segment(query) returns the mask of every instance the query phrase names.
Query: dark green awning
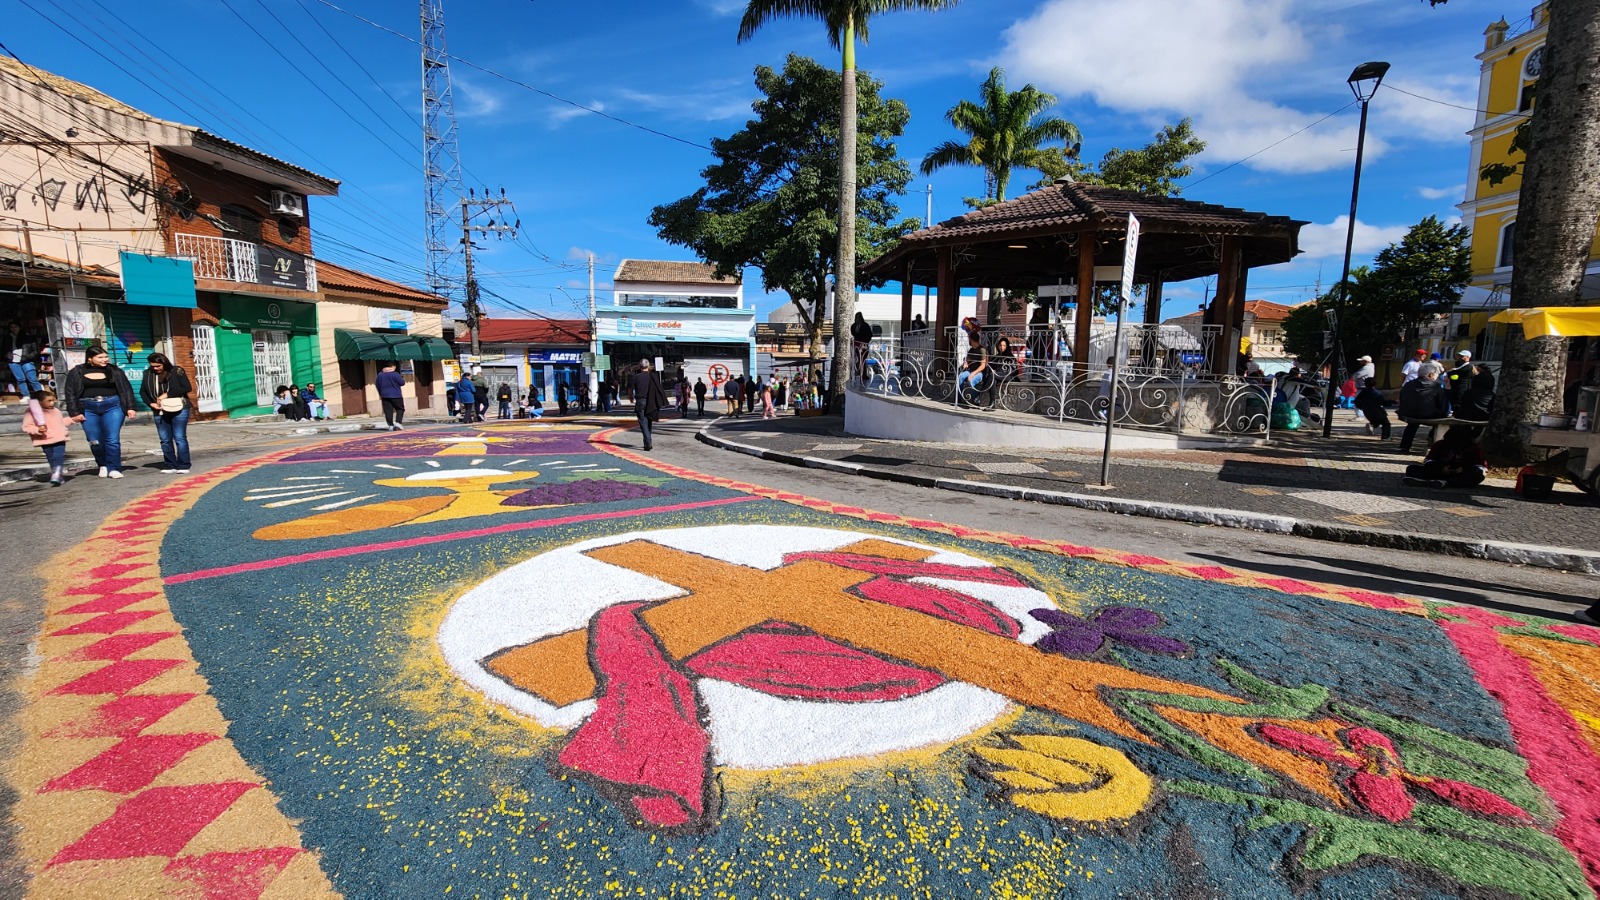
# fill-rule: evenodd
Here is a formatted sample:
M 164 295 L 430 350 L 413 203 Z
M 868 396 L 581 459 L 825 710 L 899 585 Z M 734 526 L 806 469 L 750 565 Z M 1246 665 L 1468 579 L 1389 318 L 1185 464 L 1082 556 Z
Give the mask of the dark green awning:
M 396 346 L 397 336 L 383 335 L 371 332 L 345 329 L 335 329 L 335 350 L 337 358 L 351 360 L 391 360 L 402 358 L 397 355 Z M 397 340 L 406 340 L 402 336 Z
M 451 344 L 438 337 L 428 336 L 414 336 L 410 338 L 419 346 L 421 355 L 413 358 L 426 361 L 441 361 L 455 358 L 454 349 Z

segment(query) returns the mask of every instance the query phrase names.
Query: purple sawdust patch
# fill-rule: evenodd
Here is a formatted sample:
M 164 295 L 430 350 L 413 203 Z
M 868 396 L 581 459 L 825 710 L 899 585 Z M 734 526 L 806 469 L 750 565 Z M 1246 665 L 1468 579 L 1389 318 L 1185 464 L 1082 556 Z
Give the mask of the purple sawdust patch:
M 669 496 L 671 492 L 649 485 L 598 479 L 583 479 L 574 482 L 542 485 L 523 491 L 508 498 L 504 505 L 532 507 L 565 504 L 599 503 Z
M 468 440 L 474 435 L 470 432 L 426 433 L 419 432 L 408 434 L 389 434 L 378 437 L 331 443 L 295 454 L 280 461 L 285 463 L 429 456 L 437 455 Z M 591 454 L 595 452 L 586 440 L 587 434 L 579 432 L 521 433 L 498 431 L 493 433 L 483 433 L 485 455 L 502 456 L 510 455 Z

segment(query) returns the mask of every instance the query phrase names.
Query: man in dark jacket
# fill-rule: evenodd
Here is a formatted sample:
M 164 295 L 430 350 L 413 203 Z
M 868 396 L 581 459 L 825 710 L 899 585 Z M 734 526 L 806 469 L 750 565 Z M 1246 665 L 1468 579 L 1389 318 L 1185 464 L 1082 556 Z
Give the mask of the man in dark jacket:
M 1462 401 L 1462 396 L 1471 384 L 1473 373 L 1472 355 L 1470 351 L 1462 350 L 1456 355 L 1456 367 L 1450 370 L 1447 377 L 1442 383 L 1447 390 L 1449 404 L 1453 411 Z
M 1458 419 L 1475 422 L 1488 422 L 1495 393 L 1495 378 L 1485 365 L 1475 365 L 1470 376 L 1470 383 L 1462 392 L 1459 400 L 1454 403 L 1453 416 Z
M 693 390 L 697 408 L 696 417 L 703 417 L 707 392 L 707 387 L 704 382 L 703 378 L 697 378 Z
M 652 431 L 652 423 L 659 415 L 660 410 L 667 405 L 667 399 L 663 389 L 651 367 L 649 359 L 641 362 L 639 372 L 633 377 L 632 388 L 636 417 L 643 439 L 643 450 L 649 451 L 653 450 Z
M 1397 411 L 1400 418 L 1408 423 L 1402 435 L 1399 450 L 1403 453 L 1411 452 L 1415 437 L 1423 421 L 1447 418 L 1449 414 L 1448 399 L 1438 383 L 1443 367 L 1431 363 L 1424 366 L 1419 377 L 1402 386 Z

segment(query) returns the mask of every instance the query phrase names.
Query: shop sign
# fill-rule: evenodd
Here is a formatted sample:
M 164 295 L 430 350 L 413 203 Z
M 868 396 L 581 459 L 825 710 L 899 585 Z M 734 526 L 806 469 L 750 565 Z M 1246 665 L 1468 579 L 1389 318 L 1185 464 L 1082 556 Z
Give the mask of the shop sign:
M 455 360 L 443 360 L 441 363 L 443 369 L 444 381 L 451 383 L 458 382 L 461 377 L 461 365 Z
M 257 246 L 256 282 L 260 284 L 303 291 L 311 290 L 305 257 L 291 251 L 264 243 Z
M 272 300 L 234 295 L 227 295 L 222 298 L 222 323 L 228 327 L 239 330 L 280 330 L 304 332 L 313 332 L 317 331 L 315 308 L 313 304 L 284 300 Z
M 528 363 L 533 364 L 582 364 L 585 354 L 581 351 L 528 350 Z
M 368 323 L 370 328 L 407 331 L 413 327 L 414 319 L 414 310 L 396 309 L 368 308 Z

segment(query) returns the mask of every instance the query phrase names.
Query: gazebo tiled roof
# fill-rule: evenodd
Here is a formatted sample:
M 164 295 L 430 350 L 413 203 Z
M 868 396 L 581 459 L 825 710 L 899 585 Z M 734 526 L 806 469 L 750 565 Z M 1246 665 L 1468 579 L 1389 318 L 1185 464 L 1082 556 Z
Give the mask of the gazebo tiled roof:
M 1109 264 L 1120 261 L 1120 247 L 1104 245 L 1121 241 L 1129 212 L 1141 221 L 1141 238 L 1137 271 L 1141 282 L 1159 273 L 1163 281 L 1177 281 L 1217 272 L 1216 240 L 1226 236 L 1239 237 L 1244 265 L 1251 267 L 1287 261 L 1298 253 L 1298 232 L 1304 221 L 1174 197 L 1149 196 L 1137 192 L 1063 180 L 1015 199 L 967 213 L 904 237 L 894 249 L 861 267 L 863 275 L 898 280 L 906 278 L 909 262 L 911 281 L 929 283 L 935 275 L 934 250 L 955 247 L 961 259 L 958 267 L 960 284 L 999 287 L 1036 285 L 1060 272 L 1072 272 L 1067 258 L 1075 254 L 1075 243 L 1085 232 L 1095 234 L 1102 245 L 1095 255 Z

